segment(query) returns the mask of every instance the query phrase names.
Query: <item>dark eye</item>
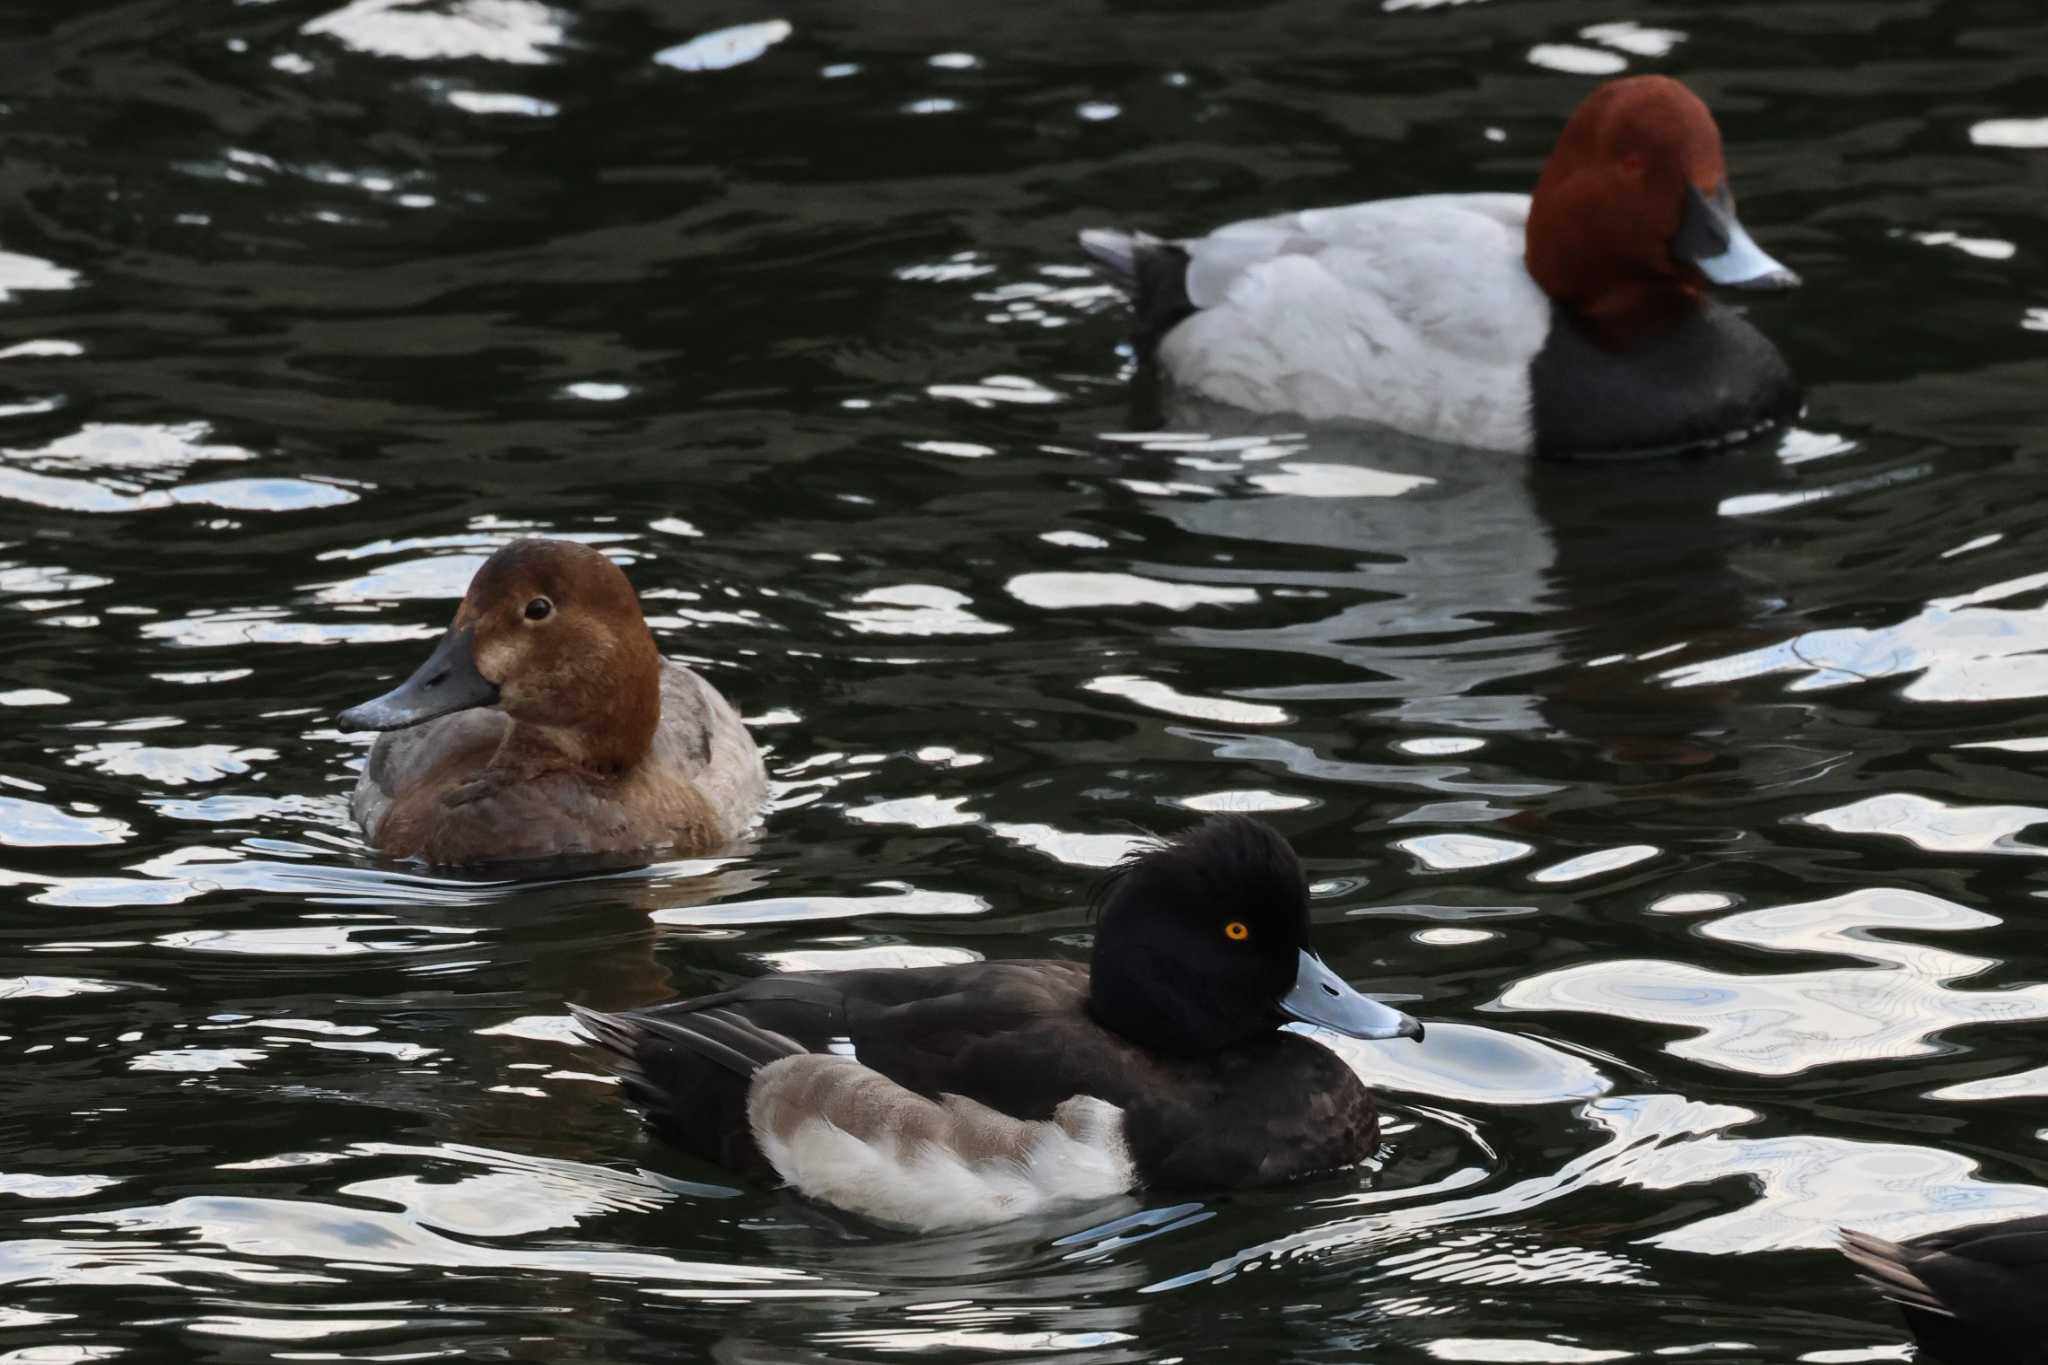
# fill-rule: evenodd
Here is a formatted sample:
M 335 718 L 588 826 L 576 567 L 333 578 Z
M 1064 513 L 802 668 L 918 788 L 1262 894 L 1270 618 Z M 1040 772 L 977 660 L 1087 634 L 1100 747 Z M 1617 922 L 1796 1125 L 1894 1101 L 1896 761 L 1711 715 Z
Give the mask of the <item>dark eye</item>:
M 543 596 L 532 599 L 524 609 L 524 616 L 530 621 L 538 621 L 546 619 L 553 610 L 553 603 L 547 598 Z
M 1233 941 L 1241 942 L 1249 938 L 1249 928 L 1244 922 L 1234 920 L 1224 925 L 1224 932 L 1227 938 Z

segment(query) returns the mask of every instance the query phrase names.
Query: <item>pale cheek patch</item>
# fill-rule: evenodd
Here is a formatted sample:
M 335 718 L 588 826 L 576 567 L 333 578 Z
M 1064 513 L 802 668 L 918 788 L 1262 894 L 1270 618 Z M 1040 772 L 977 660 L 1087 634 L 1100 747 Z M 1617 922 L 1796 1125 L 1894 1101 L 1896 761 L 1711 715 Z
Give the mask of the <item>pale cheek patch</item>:
M 983 1226 L 1029 1215 L 1059 1203 L 1111 1198 L 1135 1187 L 1137 1177 L 1123 1135 L 1123 1111 L 1103 1101 L 1079 1096 L 1060 1104 L 1051 1120 L 1019 1120 L 960 1096 L 931 1102 L 849 1058 L 807 1053 L 775 1061 L 758 1073 L 749 1091 L 749 1123 L 760 1150 L 785 1181 L 809 1197 L 895 1227 L 927 1232 Z

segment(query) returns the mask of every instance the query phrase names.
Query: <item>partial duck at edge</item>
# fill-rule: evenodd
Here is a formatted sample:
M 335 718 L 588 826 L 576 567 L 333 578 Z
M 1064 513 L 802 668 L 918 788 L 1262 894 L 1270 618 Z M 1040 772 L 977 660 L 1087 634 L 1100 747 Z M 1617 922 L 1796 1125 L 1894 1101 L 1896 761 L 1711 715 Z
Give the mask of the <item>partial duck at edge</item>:
M 1950 1365 L 2048 1365 L 2048 1216 L 2035 1216 L 1948 1230 L 1900 1243 L 1844 1229 L 1840 1247 L 1868 1283 L 1899 1305 L 1918 1342 L 1923 1359 Z

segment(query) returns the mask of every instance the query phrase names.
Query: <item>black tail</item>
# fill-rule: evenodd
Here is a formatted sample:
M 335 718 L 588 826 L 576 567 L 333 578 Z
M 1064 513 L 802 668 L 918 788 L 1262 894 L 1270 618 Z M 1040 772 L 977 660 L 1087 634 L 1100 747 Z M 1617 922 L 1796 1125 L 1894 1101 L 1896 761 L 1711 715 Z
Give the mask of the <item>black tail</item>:
M 1188 252 L 1182 246 L 1140 233 L 1127 233 L 1109 229 L 1084 229 L 1079 235 L 1080 244 L 1106 278 L 1131 295 L 1136 320 L 1135 339 L 1142 351 L 1149 351 L 1173 327 L 1196 310 L 1187 293 Z
M 719 1006 L 686 1012 L 608 1014 L 569 1004 L 568 1008 L 584 1032 L 607 1052 L 630 1102 L 640 1109 L 649 1124 L 667 1141 L 739 1173 L 767 1173 L 769 1168 L 755 1146 L 747 1120 L 747 1092 L 754 1074 L 769 1063 L 807 1050 L 784 1035 L 760 1027 L 734 1011 Z
M 1861 1277 L 1887 1297 L 1909 1308 L 1950 1316 L 1952 1312 L 1912 1268 L 1912 1252 L 1903 1245 L 1862 1232 L 1842 1228 L 1839 1237 L 1839 1249 L 1858 1269 Z

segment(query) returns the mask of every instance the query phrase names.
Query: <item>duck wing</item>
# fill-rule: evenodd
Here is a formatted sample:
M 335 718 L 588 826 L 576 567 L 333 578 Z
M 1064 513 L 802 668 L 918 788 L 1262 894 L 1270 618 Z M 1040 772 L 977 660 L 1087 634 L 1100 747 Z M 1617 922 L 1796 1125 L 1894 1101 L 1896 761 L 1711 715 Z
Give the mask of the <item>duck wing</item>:
M 510 718 L 495 709 L 476 708 L 447 715 L 407 729 L 384 732 L 377 737 L 365 762 L 351 800 L 351 810 L 372 847 L 379 846 L 382 822 L 410 796 L 416 803 L 423 793 L 436 798 L 440 790 L 482 770 L 510 730 Z
M 1087 970 L 1084 964 L 1045 960 L 963 964 L 938 967 L 785 974 L 758 978 L 728 990 L 611 1017 L 623 1026 L 665 1036 L 704 1015 L 737 1021 L 785 1040 L 793 1050 L 850 1057 L 898 1084 L 929 1097 L 955 1093 L 1022 1117 L 1046 1118 L 1059 1103 L 1076 1094 L 1125 1090 L 1130 1065 L 1145 1054 L 1096 1025 L 1086 1014 Z
M 1117 1107 L 1092 1093 L 1070 1057 L 1040 1050 L 1062 1019 L 1070 1042 L 1085 993 L 1086 968 L 1060 962 L 1012 962 L 939 968 L 778 976 L 655 1009 L 611 1015 L 571 1007 L 585 1031 L 612 1054 L 628 1094 L 659 1133 L 678 1145 L 740 1172 L 775 1175 L 808 1195 L 890 1225 L 928 1230 L 1015 1218 L 1057 1201 L 1102 1197 L 1129 1189 L 1137 1178 Z

